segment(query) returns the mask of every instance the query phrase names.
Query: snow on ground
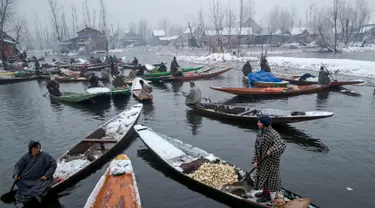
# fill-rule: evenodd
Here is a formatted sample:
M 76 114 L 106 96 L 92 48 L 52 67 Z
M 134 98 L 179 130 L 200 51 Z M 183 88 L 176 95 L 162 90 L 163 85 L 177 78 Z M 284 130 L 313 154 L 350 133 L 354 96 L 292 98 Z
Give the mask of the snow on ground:
M 206 64 L 218 62 L 239 62 L 254 61 L 258 61 L 259 59 L 255 57 L 238 57 L 233 55 L 229 53 L 216 53 L 205 56 L 178 56 L 177 59 L 183 61 L 194 63 L 204 63 Z
M 375 52 L 375 48 L 374 46 L 370 47 L 372 46 L 368 47 L 357 47 L 353 46 L 353 47 L 342 48 L 342 51 L 345 52 Z
M 359 76 L 364 77 L 375 77 L 375 62 L 369 61 L 362 61 L 347 59 L 328 59 L 306 58 L 280 57 L 268 57 L 268 61 L 270 66 L 275 66 L 287 68 L 294 68 L 306 70 L 310 70 L 319 71 L 322 63 L 323 63 L 325 67 L 329 70 L 333 72 L 337 72 L 338 74 Z

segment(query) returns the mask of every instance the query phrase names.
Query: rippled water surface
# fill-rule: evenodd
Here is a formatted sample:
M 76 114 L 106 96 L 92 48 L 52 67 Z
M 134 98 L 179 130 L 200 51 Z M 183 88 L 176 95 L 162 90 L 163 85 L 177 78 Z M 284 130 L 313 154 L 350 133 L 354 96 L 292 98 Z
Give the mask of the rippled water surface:
M 276 100 L 242 100 L 238 105 L 252 106 L 262 108 L 271 108 L 301 110 L 321 110 L 335 112 L 333 117 L 325 119 L 288 125 L 276 128 L 287 142 L 287 148 L 282 158 L 281 171 L 284 187 L 304 196 L 311 197 L 314 203 L 323 207 L 374 207 L 375 171 L 375 142 L 373 133 L 375 101 L 372 88 L 352 86 L 348 87 L 361 93 L 362 97 L 351 97 L 335 92 L 308 95 Z M 131 98 L 103 103 L 93 106 L 67 105 L 54 102 L 42 95 L 46 92 L 45 82 L 33 81 L 0 86 L 0 175 L 0 193 L 6 192 L 12 184 L 11 175 L 13 166 L 20 156 L 27 151 L 27 142 L 32 139 L 41 141 L 44 150 L 57 158 L 94 130 L 101 124 L 133 104 L 138 102 Z M 168 83 L 154 86 L 154 103 L 145 105 L 139 123 L 147 125 L 156 131 L 176 138 L 214 154 L 245 169 L 249 169 L 255 138 L 255 125 L 250 123 L 234 123 L 215 120 L 194 114 L 184 104 L 184 98 L 179 91 L 189 91 L 188 83 Z M 161 208 L 190 207 L 228 207 L 189 188 L 170 177 L 169 173 L 145 146 L 139 138 L 135 138 L 130 146 L 123 151 L 131 158 L 135 170 L 143 207 Z M 105 166 L 67 191 L 67 195 L 60 197 L 57 202 L 66 207 L 82 207 L 90 193 L 108 165 Z M 197 85 L 204 95 L 215 101 L 233 100 L 231 95 L 209 89 L 209 86 L 242 86 L 240 69 L 235 69 L 214 80 L 197 81 Z M 162 60 L 170 63 L 170 57 L 157 57 L 154 52 L 124 53 L 131 58 L 135 53 L 141 62 L 146 59 L 151 63 Z M 86 85 L 80 84 L 61 84 L 62 91 L 83 91 Z M 10 205 L 0 204 L 0 207 L 14 207 Z M 190 66 L 193 64 L 179 63 L 183 66 Z M 347 187 L 351 187 L 354 191 L 347 191 Z

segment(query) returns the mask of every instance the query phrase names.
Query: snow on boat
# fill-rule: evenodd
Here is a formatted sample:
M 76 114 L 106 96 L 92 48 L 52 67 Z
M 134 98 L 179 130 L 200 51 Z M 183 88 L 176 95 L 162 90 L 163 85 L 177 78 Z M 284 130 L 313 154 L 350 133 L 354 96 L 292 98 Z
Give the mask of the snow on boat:
M 143 104 L 136 104 L 119 114 L 102 125 L 96 130 L 68 151 L 57 160 L 57 168 L 54 174 L 55 183 L 52 187 L 51 192 L 55 193 L 63 191 L 86 177 L 103 165 L 114 156 L 114 154 L 122 150 L 132 137 L 134 133 L 133 127 L 138 120 L 143 107 Z
M 208 72 L 196 73 L 190 72 L 184 73 L 184 76 L 182 77 L 171 77 L 167 80 L 170 81 L 188 81 L 202 79 L 206 79 L 216 77 L 224 73 L 233 69 L 233 67 L 231 67 L 226 69 L 214 72 Z
M 131 162 L 129 158 L 123 154 L 119 154 L 110 164 L 108 169 L 100 179 L 96 185 L 94 189 L 88 198 L 84 207 L 85 208 L 93 208 L 97 207 L 104 208 L 121 207 L 128 208 L 141 208 L 141 203 L 135 176 Z
M 144 74 L 144 77 L 151 77 L 166 76 L 171 75 L 170 72 L 166 71 L 168 72 L 159 72 Z M 182 71 L 183 72 L 197 71 L 202 69 L 204 67 L 202 66 L 198 66 L 200 67 L 190 68 L 183 68 Z
M 291 77 L 284 77 L 280 78 L 288 82 L 295 85 L 313 85 L 318 83 L 318 78 L 314 77 L 307 78 L 306 80 L 299 80 L 301 76 L 293 76 Z M 364 82 L 363 80 L 357 80 L 339 81 L 331 80 L 330 85 L 332 87 L 337 87 L 347 85 L 351 85 L 360 84 Z
M 80 103 L 85 102 L 90 100 L 96 96 L 95 94 L 83 93 L 77 93 L 67 92 L 63 92 L 61 96 L 57 96 L 50 94 L 49 93 L 50 98 L 63 102 L 72 103 Z
M 215 87 L 209 87 L 212 89 L 232 94 L 236 95 L 245 96 L 260 96 L 258 97 L 267 96 L 293 96 L 305 94 L 309 94 L 321 92 L 328 89 L 330 85 L 311 85 L 307 86 L 297 86 L 289 87 L 267 88 L 237 88 Z
M 315 111 L 294 111 L 274 109 L 260 109 L 237 106 L 209 103 L 203 103 L 199 106 L 191 105 L 186 105 L 191 108 L 196 112 L 203 115 L 219 119 L 220 120 L 231 120 L 252 122 L 255 126 L 259 117 L 263 115 L 269 115 L 272 119 L 272 124 L 279 124 L 292 123 L 320 119 L 329 117 L 333 116 L 333 112 Z
M 199 179 L 192 176 L 198 169 L 204 165 L 210 165 L 215 164 L 223 166 L 227 169 L 232 169 L 232 174 L 235 173 L 235 178 L 231 178 L 231 180 L 239 181 L 241 179 L 246 175 L 245 171 L 205 151 L 187 144 L 185 144 L 181 141 L 155 132 L 151 129 L 142 125 L 135 125 L 134 128 L 141 139 L 145 144 L 164 164 L 167 168 L 187 185 L 203 193 L 216 200 L 231 206 L 234 207 L 250 207 L 271 208 L 272 206 L 271 202 L 261 203 L 257 203 L 254 195 L 255 191 L 252 186 L 247 185 L 246 189 L 251 196 L 240 194 L 235 194 L 226 189 L 229 185 L 218 182 L 212 183 L 208 179 L 209 176 L 203 176 Z M 313 208 L 317 208 L 317 205 L 309 204 L 310 199 L 306 199 L 290 191 L 283 189 L 284 200 L 289 204 L 293 202 L 302 200 L 308 202 L 306 207 Z M 222 175 L 216 175 L 215 178 L 226 177 Z M 251 174 L 252 181 L 254 181 L 254 176 Z
M 143 80 L 144 83 L 148 83 L 147 81 L 139 77 L 138 77 L 134 79 L 131 90 L 132 92 L 132 94 L 137 100 L 142 101 L 152 101 L 153 97 L 151 93 L 147 93 L 142 90 L 142 87 L 140 83 L 140 80 Z

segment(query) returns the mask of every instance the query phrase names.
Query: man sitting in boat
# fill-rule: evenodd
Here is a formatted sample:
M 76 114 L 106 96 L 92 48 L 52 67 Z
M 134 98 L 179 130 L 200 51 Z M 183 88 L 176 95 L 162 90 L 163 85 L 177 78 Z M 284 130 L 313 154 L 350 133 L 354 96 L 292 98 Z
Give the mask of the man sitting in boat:
M 281 137 L 271 126 L 272 120 L 269 116 L 265 115 L 260 117 L 257 124 L 259 129 L 255 143 L 254 148 L 254 152 L 252 162 L 254 166 L 257 170 L 255 180 L 255 190 L 263 189 L 263 192 L 254 195 L 262 198 L 257 199 L 257 202 L 263 203 L 275 198 L 275 194 L 280 192 L 282 189 L 281 185 L 280 168 L 280 158 L 286 147 L 284 140 Z
M 132 68 L 129 74 L 129 78 L 133 79 L 137 77 L 137 72 L 135 68 Z
M 90 74 L 92 75 L 88 78 L 89 84 L 89 88 L 101 87 L 99 85 L 99 81 L 98 77 L 94 74 Z
M 183 76 L 182 75 L 182 70 L 180 73 L 179 70 L 178 68 L 180 68 L 179 64 L 177 62 L 176 57 L 174 57 L 172 63 L 171 61 L 170 72 L 173 77 Z
M 196 87 L 194 82 L 190 82 L 190 90 L 188 94 L 187 94 L 184 92 L 182 92 L 186 99 L 185 98 L 185 103 L 188 104 L 197 106 L 198 105 L 201 103 L 201 93 L 200 89 Z
M 249 73 L 251 73 L 252 72 L 252 68 L 249 61 L 247 61 L 243 67 L 242 69 L 243 75 L 247 77 Z
M 105 80 L 110 80 L 110 73 L 108 68 L 105 68 L 101 70 L 101 78 Z
M 22 156 L 19 161 L 15 165 L 13 175 L 14 180 L 17 180 L 16 184 L 18 188 L 18 191 L 16 195 L 16 201 L 20 203 L 26 203 L 36 198 L 40 203 L 42 199 L 46 195 L 52 184 L 53 180 L 53 175 L 57 167 L 55 159 L 47 153 L 41 151 L 41 143 L 34 141 L 30 141 L 28 147 L 28 153 Z
M 153 90 L 153 88 L 147 83 L 143 83 L 145 82 L 141 79 L 139 82 L 142 87 L 142 93 L 150 94 Z
M 41 75 L 42 74 L 40 65 L 39 61 L 35 60 L 35 74 L 37 75 Z
M 132 65 L 138 65 L 138 60 L 135 56 L 133 62 L 132 60 Z
M 124 79 L 125 78 L 121 75 L 119 75 L 115 76 L 115 77 L 112 84 L 113 84 L 114 87 L 119 88 L 124 88 L 126 85 Z
M 146 67 L 141 65 L 140 63 L 138 66 L 138 70 L 136 74 L 136 75 L 140 77 L 143 76 L 145 71 L 147 71 L 147 68 Z
M 320 69 L 318 79 L 318 84 L 323 85 L 329 84 L 330 83 L 329 72 L 325 70 L 323 66 Z
M 261 64 L 260 65 L 261 69 L 265 71 L 266 72 L 270 72 L 271 74 L 271 69 L 269 65 L 268 66 L 268 62 L 266 58 L 264 56 L 261 60 Z
M 51 77 L 49 83 L 48 81 L 46 88 L 47 86 L 48 92 L 52 95 L 57 96 L 61 96 L 61 93 L 59 89 L 60 85 L 59 84 L 55 79 L 54 77 Z
M 158 69 L 158 72 L 166 72 L 167 70 L 167 68 L 163 62 L 161 62 Z
M 115 64 L 112 60 L 111 62 L 111 75 L 114 76 L 118 75 L 119 73 L 117 64 Z
M 87 65 L 83 65 L 85 66 L 81 69 L 80 74 L 80 75 L 78 76 L 83 77 L 87 78 L 88 68 L 88 66 Z

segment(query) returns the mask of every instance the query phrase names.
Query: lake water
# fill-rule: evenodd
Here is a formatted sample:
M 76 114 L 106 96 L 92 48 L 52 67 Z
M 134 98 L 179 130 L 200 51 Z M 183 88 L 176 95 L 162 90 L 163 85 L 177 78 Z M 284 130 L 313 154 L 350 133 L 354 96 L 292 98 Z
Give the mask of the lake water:
M 298 123 L 276 128 L 287 142 L 287 148 L 282 158 L 281 165 L 282 184 L 286 188 L 306 197 L 311 197 L 314 203 L 322 207 L 375 207 L 373 198 L 375 187 L 375 142 L 373 134 L 375 110 L 375 99 L 373 95 L 373 88 L 364 86 L 352 86 L 348 87 L 361 93 L 362 97 L 352 97 L 333 92 L 300 96 L 285 99 L 265 100 L 250 100 L 237 104 L 262 108 L 271 108 L 301 110 L 321 110 L 334 112 L 334 117 L 315 121 Z M 138 103 L 131 97 L 116 102 L 112 101 L 94 106 L 74 106 L 57 103 L 42 95 L 46 92 L 45 82 L 33 81 L 0 86 L 0 172 L 1 176 L 0 189 L 1 193 L 7 192 L 12 183 L 11 176 L 15 162 L 27 151 L 28 140 L 39 140 L 44 151 L 57 158 L 93 131 L 101 124 L 133 104 Z M 145 105 L 139 123 L 147 125 L 157 132 L 176 138 L 214 154 L 245 169 L 251 169 L 251 159 L 256 133 L 255 124 L 223 122 L 194 114 L 184 104 L 184 97 L 178 92 L 190 90 L 188 84 L 168 83 L 154 86 L 154 103 Z M 170 178 L 169 173 L 137 137 L 133 142 L 124 151 L 132 161 L 136 176 L 143 207 L 162 208 L 189 207 L 228 207 Z M 82 207 L 97 182 L 108 166 L 106 165 L 67 191 L 65 196 L 60 197 L 56 203 L 68 207 Z M 209 89 L 209 86 L 241 86 L 241 69 L 237 68 L 216 79 L 195 82 L 203 94 L 218 102 L 234 98 L 231 95 Z M 154 63 L 164 61 L 170 64 L 171 57 L 157 57 L 155 51 L 141 52 L 128 51 L 117 56 L 137 57 L 141 63 Z M 85 84 L 61 84 L 60 90 L 81 92 L 86 88 Z M 0 207 L 14 207 L 0 202 Z M 181 62 L 182 67 L 195 65 Z M 347 187 L 353 188 L 348 192 Z

